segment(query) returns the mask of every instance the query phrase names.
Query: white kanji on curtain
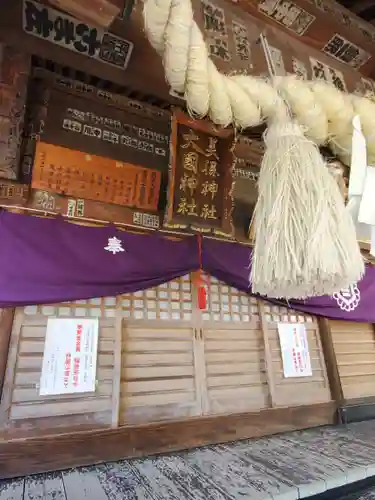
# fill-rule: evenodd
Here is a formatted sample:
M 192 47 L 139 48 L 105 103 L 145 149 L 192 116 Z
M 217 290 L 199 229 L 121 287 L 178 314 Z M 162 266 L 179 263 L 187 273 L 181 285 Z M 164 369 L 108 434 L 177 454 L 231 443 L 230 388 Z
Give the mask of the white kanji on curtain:
M 116 237 L 113 237 L 108 239 L 108 243 L 106 247 L 103 248 L 114 255 L 118 253 L 126 251 L 123 249 L 121 240 Z

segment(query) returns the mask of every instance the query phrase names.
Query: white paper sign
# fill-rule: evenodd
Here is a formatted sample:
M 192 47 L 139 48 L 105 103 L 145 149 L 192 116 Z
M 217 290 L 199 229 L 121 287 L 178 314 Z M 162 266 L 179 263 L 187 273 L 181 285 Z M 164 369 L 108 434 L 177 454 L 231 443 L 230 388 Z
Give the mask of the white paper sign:
M 45 346 L 40 384 L 40 395 L 56 395 L 89 392 L 95 391 L 98 338 L 98 319 L 81 319 L 77 318 L 63 319 L 48 318 Z
M 286 378 L 295 377 L 303 377 L 312 376 L 311 364 L 308 345 L 305 324 L 278 323 L 278 330 L 280 342 L 283 365 L 284 375 Z

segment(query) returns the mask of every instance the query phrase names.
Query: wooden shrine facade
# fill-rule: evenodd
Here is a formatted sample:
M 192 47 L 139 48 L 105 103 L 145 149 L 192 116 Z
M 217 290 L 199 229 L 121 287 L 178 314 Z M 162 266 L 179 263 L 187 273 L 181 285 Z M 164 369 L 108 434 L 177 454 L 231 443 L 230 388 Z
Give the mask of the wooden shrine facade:
M 195 297 L 196 290 L 192 276 L 186 276 L 154 288 L 133 294 L 42 306 L 28 306 L 16 310 L 11 334 L 8 364 L 3 383 L 3 395 L 0 410 L 0 476 L 6 477 L 115 459 L 187 448 L 200 445 L 334 423 L 337 407 L 331 393 L 317 319 L 279 306 L 271 306 L 210 278 L 209 306 L 204 312 L 197 309 Z M 47 321 L 51 317 L 99 318 L 99 342 L 96 393 L 54 396 L 39 396 L 39 388 Z M 279 321 L 302 323 L 306 326 L 313 376 L 291 380 L 284 377 L 277 328 Z M 4 328 L 10 327 L 4 318 Z
M 370 395 L 371 379 L 366 380 L 367 394 L 356 393 L 356 378 L 345 381 L 339 343 L 327 342 L 327 325 L 316 318 L 260 301 L 211 278 L 206 310 L 197 309 L 197 289 L 193 277 L 189 275 L 151 289 L 129 295 L 2 310 L 0 316 L 0 385 L 2 392 L 0 407 L 0 477 L 7 477 L 274 433 L 289 430 L 334 423 L 343 400 Z M 130 18 L 118 16 L 109 28 L 96 26 L 93 19 L 78 20 L 49 3 L 30 0 L 5 1 L 0 20 L 0 208 L 41 217 L 61 216 L 77 224 L 96 225 L 114 224 L 128 231 L 157 232 L 173 238 L 196 232 L 208 237 L 251 245 L 251 219 L 257 196 L 256 183 L 263 152 L 262 129 L 249 131 L 237 137 L 232 130 L 218 130 L 207 121 L 194 121 L 184 111 L 185 102 L 166 87 L 162 65 L 145 38 L 142 28 L 141 3 L 136 3 Z M 342 90 L 374 96 L 372 45 L 355 32 L 352 42 L 361 51 L 348 62 L 322 49 L 337 30 L 343 40 L 351 38 L 345 29 L 334 26 L 327 39 L 307 48 L 311 28 L 316 30 L 317 7 L 306 1 L 294 2 L 294 14 L 282 17 L 276 2 L 193 1 L 197 22 L 204 31 L 210 54 L 222 71 L 242 71 L 264 76 L 293 73 L 304 79 L 326 79 Z M 99 318 L 99 344 L 96 392 L 81 395 L 40 396 L 39 387 L 48 318 Z M 279 321 L 306 325 L 313 375 L 299 380 L 284 378 L 277 327 Z M 366 348 L 370 347 L 370 326 L 365 327 Z M 113 4 L 107 19 L 117 10 L 119 2 L 104 2 Z M 60 26 L 70 26 L 68 34 Z

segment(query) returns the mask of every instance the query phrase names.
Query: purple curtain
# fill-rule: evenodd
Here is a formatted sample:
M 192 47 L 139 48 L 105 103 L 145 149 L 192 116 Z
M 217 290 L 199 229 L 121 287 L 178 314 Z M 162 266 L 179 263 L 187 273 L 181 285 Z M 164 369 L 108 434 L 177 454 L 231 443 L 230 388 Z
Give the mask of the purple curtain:
M 80 226 L 66 222 L 60 217 L 53 219 L 46 219 L 10 213 L 3 211 L 0 215 L 0 307 L 17 306 L 41 303 L 53 303 L 104 296 L 113 296 L 149 288 L 196 270 L 199 266 L 197 240 L 192 236 L 181 241 L 172 241 L 156 234 L 150 235 L 133 234 L 117 230 L 113 225 L 101 228 Z
M 31 304 L 52 303 L 129 293 L 155 286 L 198 269 L 199 265 L 199 252 L 197 238 L 189 237 L 179 240 L 169 239 L 157 234 L 148 235 L 134 234 L 120 231 L 112 225 L 103 228 L 79 226 L 65 221 L 60 217 L 52 220 L 10 213 L 3 211 L 0 215 L 0 307 L 22 306 Z M 332 297 L 325 296 L 302 301 L 271 301 L 300 311 L 335 319 L 375 323 L 375 268 L 368 265 L 364 279 L 357 285 Z M 249 282 L 251 248 L 234 243 L 226 243 L 204 238 L 202 260 L 204 270 L 219 279 L 247 293 L 251 293 Z
M 375 323 L 375 267 L 367 266 L 365 275 L 361 282 L 347 290 L 341 292 L 333 297 L 325 296 L 313 298 L 304 301 L 292 300 L 287 302 L 276 300 L 268 300 L 273 303 L 293 308 L 293 309 L 315 315 L 331 318 L 351 321 Z M 251 248 L 233 243 L 224 243 L 213 240 L 205 240 L 203 247 L 203 265 L 205 270 L 217 278 L 247 293 L 251 293 L 249 282 Z

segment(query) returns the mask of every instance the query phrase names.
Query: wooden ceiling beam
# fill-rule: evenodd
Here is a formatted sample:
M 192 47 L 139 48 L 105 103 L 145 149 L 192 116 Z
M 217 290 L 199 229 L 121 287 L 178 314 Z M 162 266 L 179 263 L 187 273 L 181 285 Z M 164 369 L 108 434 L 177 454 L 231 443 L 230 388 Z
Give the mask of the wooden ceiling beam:
M 62 10 L 70 14 L 80 20 L 88 24 L 93 24 L 101 27 L 108 28 L 114 20 L 122 11 L 124 7 L 124 0 L 49 0 L 49 3 Z
M 350 7 L 349 8 L 353 13 L 358 14 L 359 14 L 367 9 L 375 6 L 375 1 L 373 0 L 360 0 L 358 1 L 357 1 Z

